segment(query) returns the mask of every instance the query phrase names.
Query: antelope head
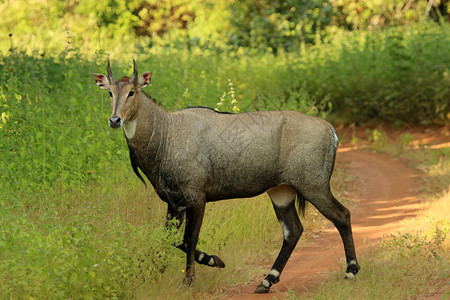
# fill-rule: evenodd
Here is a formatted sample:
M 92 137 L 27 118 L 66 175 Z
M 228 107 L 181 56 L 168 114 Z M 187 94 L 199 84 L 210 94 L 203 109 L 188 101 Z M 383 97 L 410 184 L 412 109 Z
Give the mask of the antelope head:
M 139 78 L 138 75 L 136 63 L 133 59 L 133 74 L 131 78 L 127 77 L 124 77 L 116 81 L 113 76 L 111 70 L 110 63 L 108 60 L 107 71 L 107 76 L 96 73 L 94 76 L 97 86 L 102 89 L 109 91 L 112 113 L 109 119 L 109 126 L 113 128 L 120 128 L 125 123 L 135 119 L 137 111 L 137 99 L 142 89 L 146 87 L 150 82 L 152 73 L 150 71 L 144 72 Z

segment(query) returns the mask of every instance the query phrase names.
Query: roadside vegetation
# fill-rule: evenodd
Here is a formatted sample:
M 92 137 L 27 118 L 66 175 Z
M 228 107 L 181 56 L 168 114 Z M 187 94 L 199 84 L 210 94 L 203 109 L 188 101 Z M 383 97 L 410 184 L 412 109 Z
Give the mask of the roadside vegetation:
M 182 286 L 184 254 L 170 246 L 181 239 L 181 233 L 164 229 L 165 206 L 151 188 L 146 189 L 135 177 L 129 165 L 128 152 L 122 132 L 111 130 L 107 125 L 110 110 L 109 97 L 95 86 L 92 73 L 106 73 L 106 60 L 111 59 L 114 74 L 130 75 L 132 58 L 136 59 L 139 72 L 153 71 L 152 84 L 145 90 L 169 112 L 196 104 L 231 112 L 274 109 L 291 109 L 328 119 L 337 125 L 387 123 L 393 126 L 445 126 L 450 121 L 450 30 L 447 1 L 436 1 L 430 6 L 424 1 L 384 1 L 385 5 L 364 1 L 343 0 L 287 1 L 275 7 L 268 1 L 225 1 L 163 1 L 160 6 L 137 0 L 124 4 L 120 1 L 37 1 L 34 5 L 12 0 L 0 4 L 5 17 L 0 20 L 0 248 L 0 298 L 133 298 L 137 297 L 190 298 L 216 294 L 227 287 L 247 281 L 264 270 L 253 267 L 272 260 L 283 237 L 268 197 L 263 195 L 253 199 L 225 201 L 208 205 L 199 245 L 203 251 L 221 256 L 228 267 L 222 270 L 199 267 L 196 287 L 186 290 Z M 431 278 L 445 278 L 444 268 L 448 262 L 448 220 L 444 214 L 449 202 L 449 148 L 411 150 L 412 136 L 404 135 L 393 155 L 406 157 L 422 172 L 425 182 L 424 198 L 430 208 L 417 221 L 424 225 L 422 233 L 409 229 L 383 241 L 373 253 L 374 266 L 411 261 L 405 268 L 412 274 L 419 272 L 413 261 L 440 265 L 429 269 Z M 393 143 L 379 130 L 370 132 L 372 147 L 385 152 Z M 332 187 L 345 201 L 345 183 L 352 178 L 337 168 Z M 324 223 L 321 216 L 308 208 L 305 219 L 308 227 L 319 232 Z M 366 272 L 357 283 L 362 285 L 364 276 L 376 282 L 374 273 Z M 419 287 L 411 297 L 423 295 Z

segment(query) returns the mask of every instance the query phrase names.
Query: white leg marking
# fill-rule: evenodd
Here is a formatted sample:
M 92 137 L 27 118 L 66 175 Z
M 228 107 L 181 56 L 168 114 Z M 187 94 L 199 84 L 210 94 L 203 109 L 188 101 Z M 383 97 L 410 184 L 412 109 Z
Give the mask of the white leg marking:
M 346 279 L 355 280 L 356 278 L 355 274 L 354 274 L 350 272 L 351 273 L 346 273 L 345 278 Z
M 276 277 L 279 277 L 280 273 L 280 272 L 275 269 L 272 269 L 269 273 L 269 275 L 272 275 Z
M 355 280 L 356 278 L 355 274 L 351 273 L 353 272 L 348 272 L 347 274 L 346 272 L 345 279 Z M 355 260 L 351 260 L 348 264 L 347 266 L 349 267 L 349 266 L 353 265 L 357 265 L 357 261 Z
M 267 191 L 274 205 L 278 207 L 284 207 L 291 203 L 295 198 L 296 194 L 296 193 L 295 189 L 290 186 L 285 184 L 282 184 L 271 188 Z
M 134 120 L 123 123 L 123 126 L 126 137 L 129 139 L 133 138 L 133 137 L 135 134 L 137 122 L 135 118 Z
M 201 253 L 198 258 L 199 262 L 200 260 L 201 262 L 204 257 L 204 253 Z
M 213 266 L 215 263 L 214 259 L 215 258 L 211 257 L 208 263 L 208 265 Z
M 290 233 L 286 225 L 283 221 L 280 221 L 281 228 L 282 226 L 284 240 L 287 240 L 289 236 Z
M 266 279 L 264 279 L 261 284 L 265 287 L 268 288 L 270 287 L 270 284 L 268 280 Z
M 353 272 L 348 272 L 347 274 L 346 272 L 345 279 L 355 280 L 356 278 L 355 274 L 351 273 Z M 355 260 L 351 260 L 348 264 L 348 265 L 346 266 L 357 265 L 357 261 Z

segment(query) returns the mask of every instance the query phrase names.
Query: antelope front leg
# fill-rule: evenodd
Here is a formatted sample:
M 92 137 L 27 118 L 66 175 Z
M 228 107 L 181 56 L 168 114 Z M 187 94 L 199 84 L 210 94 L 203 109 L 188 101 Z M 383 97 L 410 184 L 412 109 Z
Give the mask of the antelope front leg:
M 194 281 L 195 275 L 195 261 L 196 247 L 204 214 L 205 208 L 205 202 L 204 200 L 192 204 L 186 208 L 186 224 L 183 243 L 186 250 L 186 272 L 185 283 L 190 286 Z
M 210 255 L 204 252 L 197 250 L 195 252 L 195 260 L 197 263 L 212 267 L 224 268 L 225 264 L 221 258 L 215 255 Z M 168 228 L 175 226 L 171 221 L 174 219 L 178 220 L 178 224 L 177 222 L 176 227 L 178 230 L 184 221 L 186 211 L 184 207 L 179 210 L 173 210 L 169 204 L 168 207 L 165 226 Z M 185 242 L 177 245 L 175 244 L 174 246 L 179 249 L 186 253 L 187 250 Z
M 225 264 L 221 258 L 215 255 L 210 255 L 205 252 L 199 251 L 200 250 L 195 250 L 195 260 L 197 263 L 205 265 L 211 267 L 224 268 Z M 183 244 L 177 246 L 177 248 L 181 250 L 186 253 L 187 251 L 186 246 L 187 245 L 183 243 Z

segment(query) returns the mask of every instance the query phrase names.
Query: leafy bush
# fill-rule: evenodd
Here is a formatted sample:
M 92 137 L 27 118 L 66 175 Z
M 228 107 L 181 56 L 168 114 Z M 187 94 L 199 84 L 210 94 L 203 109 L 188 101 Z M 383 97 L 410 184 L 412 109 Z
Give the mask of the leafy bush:
M 370 120 L 385 120 L 391 122 L 403 122 L 413 124 L 421 123 L 426 124 L 444 122 L 450 118 L 450 91 L 448 87 L 450 63 L 448 56 L 439 54 L 441 49 L 447 48 L 449 44 L 448 26 L 441 27 L 424 24 L 420 26 L 412 26 L 408 28 L 394 28 L 387 30 L 352 33 L 352 34 L 341 32 L 330 41 L 330 46 L 321 45 L 312 49 L 308 54 L 315 63 L 309 67 L 306 79 L 310 94 L 319 99 L 327 94 L 333 105 L 333 110 L 341 115 L 354 122 L 366 122 Z
M 443 23 L 450 21 L 448 0 L 424 1 L 390 0 L 386 1 L 356 0 L 273 1 L 223 0 L 199 0 L 153 1 L 145 0 L 119 1 L 115 0 L 99 1 L 90 0 L 82 1 L 63 1 L 51 0 L 30 5 L 23 1 L 11 0 L 0 4 L 0 10 L 5 11 L 5 17 L 0 20 L 0 27 L 13 33 L 22 39 L 26 39 L 29 47 L 36 49 L 45 44 L 47 49 L 62 49 L 67 46 L 65 41 L 74 42 L 93 52 L 97 49 L 102 49 L 102 39 L 106 39 L 114 44 L 121 43 L 129 46 L 137 41 L 144 42 L 148 48 L 157 45 L 167 45 L 180 48 L 199 46 L 203 49 L 213 49 L 220 51 L 246 47 L 275 53 L 279 50 L 297 50 L 302 43 L 313 44 L 328 36 L 333 36 L 337 28 L 354 29 L 381 28 L 394 25 L 408 25 L 424 20 L 432 20 Z M 8 40 L 4 37 L 4 41 L 0 40 L 1 49 L 6 50 Z
M 0 86 L 1 108 L 3 120 L 0 130 L 0 150 L 5 154 L 0 162 L 3 171 L 0 186 L 4 189 L 11 185 L 18 189 L 27 189 L 31 191 L 41 191 L 51 185 L 59 185 L 65 188 L 83 181 L 98 178 L 97 170 L 102 170 L 107 165 L 120 165 L 126 152 L 120 149 L 112 150 L 116 147 L 113 139 L 104 140 L 105 150 L 102 157 L 98 156 L 97 141 L 99 130 L 107 137 L 110 133 L 104 125 L 108 115 L 109 106 L 101 101 L 101 95 L 86 88 L 91 84 L 90 74 L 95 68 L 88 62 L 80 59 L 77 55 L 71 56 L 68 52 L 57 58 L 39 58 L 14 51 L 8 56 L 0 56 L 1 80 Z
M 278 49 L 283 50 L 289 50 L 299 49 L 301 43 L 312 43 L 326 33 L 325 29 L 331 22 L 331 18 L 334 12 L 333 8 L 328 0 L 302 1 L 286 1 L 280 2 L 239 0 L 241 1 L 219 1 L 204 8 L 205 12 L 201 12 L 195 20 L 194 24 L 189 27 L 189 36 L 199 38 L 199 42 L 206 46 L 212 44 L 220 48 L 237 49 L 241 47 L 246 47 L 277 53 Z M 215 23 L 211 31 L 211 23 Z
M 373 1 L 337 0 L 331 0 L 331 2 L 338 12 L 336 15 L 336 23 L 342 26 L 352 29 L 380 28 L 386 26 L 409 24 L 419 22 L 427 16 L 436 21 L 445 21 L 449 11 L 448 2 L 444 0 L 432 1 L 401 1 L 395 0 Z
M 418 256 L 423 256 L 427 258 L 435 258 L 439 259 L 440 252 L 444 251 L 441 246 L 446 239 L 449 228 L 449 221 L 443 221 L 435 223 L 434 231 L 423 235 L 409 233 L 409 232 L 392 235 L 388 238 L 381 241 L 379 245 L 402 257 Z
M 68 218 L 62 226 L 57 222 L 58 216 L 51 210 L 41 214 L 38 227 L 27 215 L 21 216 L 15 215 L 14 210 L 1 203 L 0 216 L 0 256 L 2 257 L 0 267 L 0 293 L 4 296 L 16 298 L 41 297 L 58 299 L 69 298 L 115 298 L 132 297 L 142 283 L 156 281 L 168 265 L 168 258 L 176 251 L 172 244 L 179 242 L 180 236 L 161 227 L 150 231 L 147 226 L 134 226 L 129 223 L 125 224 L 115 221 L 103 228 L 97 227 L 89 216 L 76 215 Z

